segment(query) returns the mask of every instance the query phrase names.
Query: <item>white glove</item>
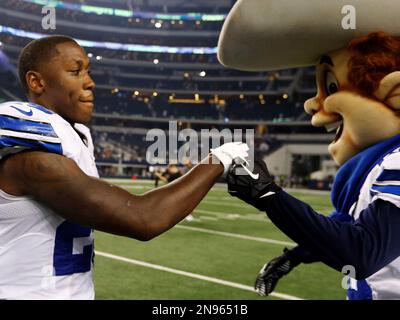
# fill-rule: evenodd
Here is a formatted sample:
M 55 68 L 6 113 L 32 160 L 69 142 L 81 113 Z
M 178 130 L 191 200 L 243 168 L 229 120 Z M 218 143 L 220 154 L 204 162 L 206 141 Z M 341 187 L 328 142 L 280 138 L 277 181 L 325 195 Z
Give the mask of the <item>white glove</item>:
M 221 163 L 224 167 L 224 171 L 223 176 L 225 176 L 234 159 L 236 163 L 247 163 L 248 152 L 249 148 L 247 144 L 240 142 L 230 142 L 224 144 L 217 148 L 211 150 L 211 154 L 215 156 Z

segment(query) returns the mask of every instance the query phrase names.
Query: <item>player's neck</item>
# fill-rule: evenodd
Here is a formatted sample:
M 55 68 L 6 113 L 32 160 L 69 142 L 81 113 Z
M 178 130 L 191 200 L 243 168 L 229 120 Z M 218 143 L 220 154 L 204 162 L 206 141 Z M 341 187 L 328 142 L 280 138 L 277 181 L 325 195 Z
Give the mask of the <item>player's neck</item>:
M 49 110 L 50 110 L 58 114 L 57 110 L 56 110 L 49 104 L 43 99 L 39 97 L 35 97 L 30 94 L 28 96 L 28 100 L 29 102 L 37 104 L 42 106 Z

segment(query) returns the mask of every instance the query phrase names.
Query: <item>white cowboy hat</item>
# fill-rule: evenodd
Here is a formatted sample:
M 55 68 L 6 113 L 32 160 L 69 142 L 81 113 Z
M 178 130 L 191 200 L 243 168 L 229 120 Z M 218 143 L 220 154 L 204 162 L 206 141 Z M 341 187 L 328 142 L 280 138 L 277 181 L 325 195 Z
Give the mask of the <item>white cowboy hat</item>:
M 354 37 L 376 31 L 385 31 L 393 35 L 400 36 L 400 0 L 238 0 L 231 10 L 225 21 L 220 35 L 218 47 L 218 59 L 223 65 L 233 68 L 251 71 L 261 71 L 306 66 L 315 64 L 320 56 L 334 50 L 345 48 L 350 40 Z M 343 29 L 342 21 L 346 16 L 346 10 L 342 12 L 342 8 L 347 5 L 355 7 L 356 29 Z

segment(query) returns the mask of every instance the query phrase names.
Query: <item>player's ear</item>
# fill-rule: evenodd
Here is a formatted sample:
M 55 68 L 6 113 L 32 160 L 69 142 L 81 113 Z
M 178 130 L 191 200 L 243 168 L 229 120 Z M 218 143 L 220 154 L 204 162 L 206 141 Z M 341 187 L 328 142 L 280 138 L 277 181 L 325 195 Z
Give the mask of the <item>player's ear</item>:
M 400 71 L 396 71 L 387 75 L 381 80 L 378 88 L 375 92 L 375 96 L 381 101 L 395 110 L 400 110 Z
M 44 91 L 44 81 L 40 73 L 35 71 L 28 71 L 26 74 L 26 81 L 29 91 L 30 91 L 38 95 L 41 95 Z

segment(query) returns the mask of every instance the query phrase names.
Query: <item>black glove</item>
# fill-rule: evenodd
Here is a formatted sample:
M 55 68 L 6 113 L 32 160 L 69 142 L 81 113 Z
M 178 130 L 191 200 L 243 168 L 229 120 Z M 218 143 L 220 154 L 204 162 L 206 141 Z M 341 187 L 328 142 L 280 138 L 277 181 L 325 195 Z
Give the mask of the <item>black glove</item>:
M 265 162 L 260 159 L 255 159 L 253 174 L 242 174 L 246 172 L 243 168 L 244 164 L 238 164 L 234 163 L 229 170 L 226 178 L 228 185 L 228 191 L 230 195 L 237 197 L 261 210 L 266 210 L 263 207 L 261 198 L 268 196 L 270 192 L 274 193 L 282 189 L 275 184 L 273 178 L 268 171 Z M 239 176 L 238 172 L 239 168 L 242 172 Z M 258 174 L 258 178 L 254 175 Z
M 258 294 L 262 296 L 268 296 L 275 288 L 277 284 L 281 277 L 288 274 L 293 268 L 300 264 L 300 261 L 296 260 L 295 257 L 291 257 L 291 251 L 285 248 L 283 254 L 273 259 L 264 265 L 260 271 L 256 279 L 255 285 L 255 289 Z

